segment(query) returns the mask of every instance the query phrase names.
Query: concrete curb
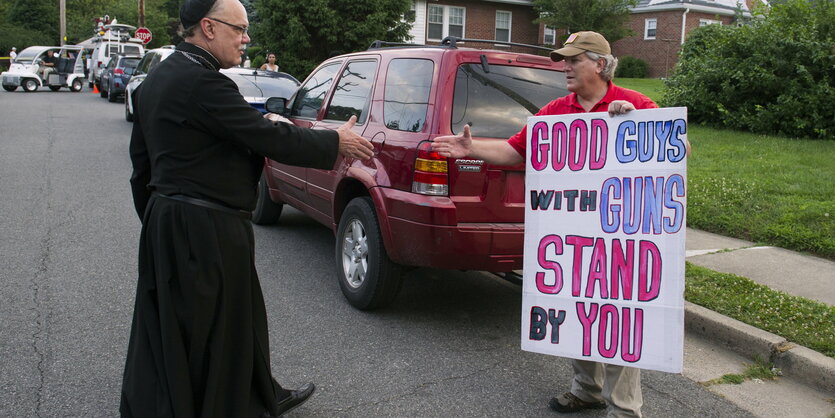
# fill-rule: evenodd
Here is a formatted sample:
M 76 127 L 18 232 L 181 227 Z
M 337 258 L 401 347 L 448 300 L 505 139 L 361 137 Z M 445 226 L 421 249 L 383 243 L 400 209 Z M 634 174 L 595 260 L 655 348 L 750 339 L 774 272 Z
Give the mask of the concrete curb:
M 782 370 L 783 375 L 813 387 L 835 395 L 835 359 L 807 348 L 790 343 L 783 338 L 689 302 L 685 302 L 685 331 L 698 334 L 717 342 L 742 355 L 751 358 L 757 357 L 769 361 Z

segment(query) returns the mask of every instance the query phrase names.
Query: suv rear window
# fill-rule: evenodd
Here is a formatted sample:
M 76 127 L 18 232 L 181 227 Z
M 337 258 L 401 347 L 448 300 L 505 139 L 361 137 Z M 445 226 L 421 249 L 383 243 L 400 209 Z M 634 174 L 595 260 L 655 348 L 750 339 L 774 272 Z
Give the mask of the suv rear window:
M 129 45 L 124 45 L 124 54 L 127 55 L 141 55 L 141 49 L 139 46 Z
M 565 76 L 563 72 L 542 69 L 494 65 L 489 65 L 489 73 L 485 72 L 481 64 L 462 64 L 457 71 L 453 101 L 451 128 L 453 133 L 459 133 L 465 124 L 470 124 L 476 136 L 498 138 L 507 138 L 518 132 L 527 123 L 527 119 L 552 100 L 567 94 Z
M 390 62 L 386 78 L 385 88 L 384 111 L 385 126 L 390 129 L 414 132 L 422 132 L 426 117 L 434 67 L 433 61 L 424 59 L 395 59 Z

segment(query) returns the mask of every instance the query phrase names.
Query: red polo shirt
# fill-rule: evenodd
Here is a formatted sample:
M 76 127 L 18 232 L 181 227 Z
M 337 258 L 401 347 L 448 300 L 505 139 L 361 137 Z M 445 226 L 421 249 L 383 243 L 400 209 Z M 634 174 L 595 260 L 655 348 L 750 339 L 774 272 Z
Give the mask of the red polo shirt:
M 606 112 L 610 103 L 616 100 L 624 100 L 628 101 L 634 105 L 636 109 L 649 109 L 658 107 L 653 101 L 646 96 L 636 91 L 620 87 L 615 85 L 609 80 L 607 94 L 588 112 Z M 575 92 L 570 94 L 559 98 L 549 103 L 539 110 L 536 116 L 551 115 L 557 115 L 577 113 L 586 113 L 585 109 L 580 105 Z M 526 137 L 526 132 L 527 126 L 524 126 L 521 131 L 508 139 L 508 143 L 524 158 L 527 144 Z

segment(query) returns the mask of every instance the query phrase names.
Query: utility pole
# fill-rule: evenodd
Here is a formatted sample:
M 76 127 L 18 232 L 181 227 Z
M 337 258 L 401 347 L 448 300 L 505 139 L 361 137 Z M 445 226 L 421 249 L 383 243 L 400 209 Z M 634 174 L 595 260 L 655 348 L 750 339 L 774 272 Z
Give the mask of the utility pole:
M 141 27 L 145 27 L 145 5 L 144 0 L 138 0 L 138 13 L 139 19 L 138 26 Z
M 66 34 L 66 0 L 59 0 L 59 37 L 60 35 L 59 45 L 62 46 L 65 44 Z

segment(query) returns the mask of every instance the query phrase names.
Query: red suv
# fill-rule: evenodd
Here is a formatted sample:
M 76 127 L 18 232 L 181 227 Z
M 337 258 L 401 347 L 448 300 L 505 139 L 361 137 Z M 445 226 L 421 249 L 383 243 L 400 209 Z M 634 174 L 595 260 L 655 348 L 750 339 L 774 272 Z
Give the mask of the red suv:
M 377 42 L 369 50 L 330 58 L 315 69 L 281 111 L 298 126 L 335 129 L 355 114 L 359 119 L 354 129 L 374 144 L 374 157 L 366 162 L 340 157 L 333 170 L 305 169 L 267 161 L 259 187 L 259 199 L 252 218 L 257 225 L 277 222 L 284 204 L 291 205 L 336 231 L 335 260 L 339 284 L 348 301 L 360 310 L 384 306 L 393 300 L 400 288 L 403 266 L 506 272 L 522 267 L 524 219 L 524 165 L 509 167 L 492 166 L 475 159 L 448 159 L 429 150 L 432 137 L 459 133 L 469 123 L 477 140 L 487 138 L 507 138 L 520 130 L 528 118 L 548 102 L 567 93 L 562 65 L 542 56 L 498 50 L 482 50 L 457 46 L 461 43 L 473 44 L 477 41 L 451 39 L 438 46 L 407 46 L 389 47 Z

